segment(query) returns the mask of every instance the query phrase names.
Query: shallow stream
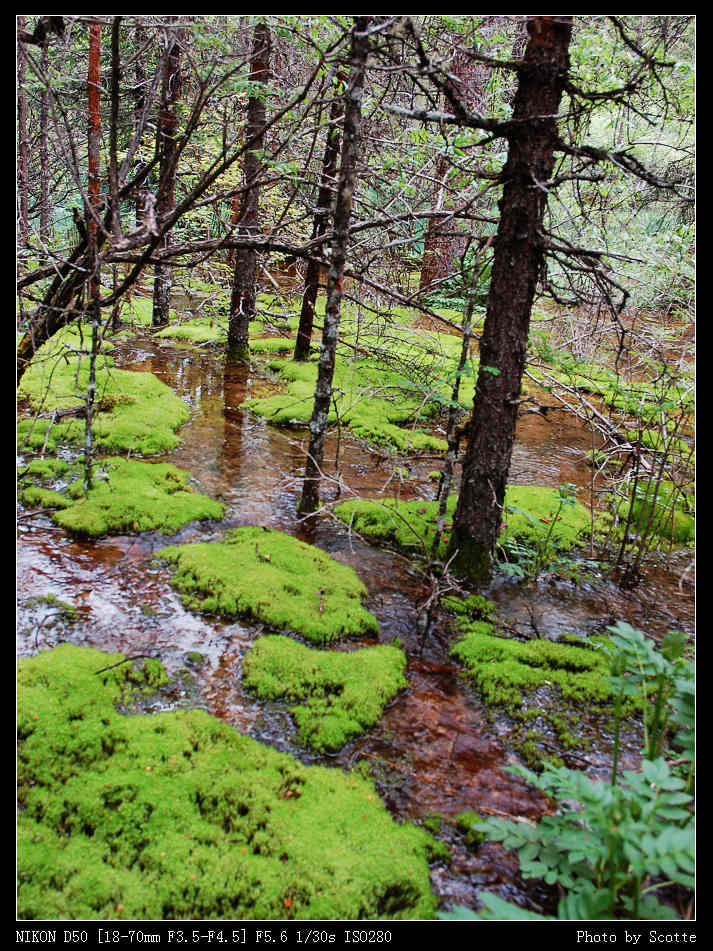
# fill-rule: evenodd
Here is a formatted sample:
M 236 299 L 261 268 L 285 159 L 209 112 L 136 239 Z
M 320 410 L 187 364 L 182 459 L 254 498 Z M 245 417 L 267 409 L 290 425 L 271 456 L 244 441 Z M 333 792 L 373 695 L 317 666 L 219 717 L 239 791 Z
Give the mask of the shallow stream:
M 183 349 L 143 336 L 118 344 L 114 354 L 118 366 L 153 372 L 188 402 L 193 414 L 181 431 L 182 445 L 163 459 L 191 471 L 193 487 L 226 503 L 227 515 L 223 522 L 190 526 L 171 538 L 149 533 L 87 541 L 74 541 L 41 514 L 20 511 L 17 557 L 18 656 L 26 656 L 65 640 L 125 654 L 158 656 L 171 674 L 187 667 L 187 655 L 199 651 L 204 661 L 192 667 L 198 689 L 172 701 L 197 703 L 240 730 L 308 761 L 346 767 L 366 759 L 388 807 L 398 818 L 420 820 L 436 814 L 452 819 L 466 810 L 536 819 L 544 804 L 524 783 L 503 770 L 518 757 L 506 747 L 507 721 L 489 721 L 485 709 L 449 657 L 447 620 L 437 615 L 426 626 L 423 606 L 431 593 L 419 571 L 399 555 L 363 544 L 333 517 L 301 522 L 296 513 L 305 448 L 304 433 L 278 430 L 239 408 L 243 399 L 268 393 L 274 385 L 257 371 L 226 363 L 223 353 L 204 349 Z M 293 722 L 284 705 L 258 703 L 241 686 L 241 659 L 262 630 L 259 624 L 221 622 L 189 613 L 169 585 L 169 569 L 151 556 L 166 543 L 216 539 L 226 528 L 245 524 L 262 524 L 308 540 L 355 569 L 370 592 L 366 606 L 379 621 L 381 643 L 400 637 L 409 658 L 409 688 L 391 704 L 379 726 L 332 757 L 318 757 L 297 747 Z M 621 618 L 658 638 L 671 628 L 693 633 L 693 600 L 683 560 L 676 571 L 661 569 L 649 574 L 635 590 L 625 592 L 603 579 L 589 583 L 547 582 L 522 586 L 501 580 L 485 592 L 510 626 L 528 635 L 590 634 Z M 529 414 L 521 419 L 511 472 L 511 482 L 555 486 L 570 481 L 588 493 L 591 474 L 583 460 L 591 439 L 584 427 L 561 412 L 548 419 Z M 452 865 L 437 865 L 432 872 L 433 889 L 450 904 L 474 905 L 477 892 L 484 887 L 538 910 L 546 907 L 547 895 L 519 880 L 515 859 L 491 843 L 474 852 L 453 836 Z M 411 474 L 406 482 L 394 473 L 395 461 L 386 454 L 374 453 L 345 434 L 329 440 L 326 455 L 330 475 L 338 449 L 343 497 L 390 495 L 433 497 L 434 485 L 427 475 L 439 466 L 436 457 L 396 461 Z M 595 771 L 606 769 L 610 738 L 602 734 L 595 752 L 579 757 L 579 765 Z M 76 607 L 79 617 L 70 624 L 52 603 L 35 600 L 49 595 Z M 631 742 L 623 766 L 636 764 L 636 743 Z M 326 498 L 337 498 L 337 481 L 324 484 Z

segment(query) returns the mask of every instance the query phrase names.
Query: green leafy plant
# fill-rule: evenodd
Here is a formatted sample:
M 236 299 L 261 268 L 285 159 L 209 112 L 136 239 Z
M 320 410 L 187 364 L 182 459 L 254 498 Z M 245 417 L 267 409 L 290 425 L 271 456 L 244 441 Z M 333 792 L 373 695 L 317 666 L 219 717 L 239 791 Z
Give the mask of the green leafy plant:
M 694 887 L 694 835 L 692 786 L 694 741 L 694 697 L 693 664 L 685 655 L 685 637 L 679 632 L 668 633 L 659 650 L 649 638 L 623 621 L 609 628 L 609 638 L 600 646 L 609 659 L 611 683 L 615 694 L 616 729 L 611 783 L 606 783 L 578 771 L 550 764 L 539 775 L 521 766 L 510 769 L 542 792 L 556 809 L 537 823 L 488 817 L 479 827 L 489 838 L 517 851 L 521 872 L 525 878 L 539 878 L 564 890 L 557 909 L 558 919 L 674 918 L 674 910 L 658 901 L 655 891 L 672 884 Z M 644 713 L 644 757 L 640 771 L 617 772 L 619 728 L 626 698 L 642 698 Z M 447 917 L 491 919 L 543 918 L 493 895 L 483 895 L 480 913 L 457 907 Z M 672 746 L 680 754 L 672 764 L 663 756 L 665 739 L 673 729 Z M 687 766 L 687 775 L 678 774 L 681 763 Z

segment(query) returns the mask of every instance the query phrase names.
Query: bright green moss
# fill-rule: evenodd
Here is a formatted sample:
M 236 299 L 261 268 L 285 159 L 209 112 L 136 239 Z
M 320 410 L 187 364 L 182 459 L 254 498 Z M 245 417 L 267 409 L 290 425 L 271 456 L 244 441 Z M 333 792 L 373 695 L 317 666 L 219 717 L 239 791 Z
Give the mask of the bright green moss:
M 227 327 L 220 325 L 209 319 L 201 318 L 180 323 L 172 324 L 157 332 L 155 336 L 162 339 L 175 340 L 191 343 L 223 343 L 227 342 Z
M 463 663 L 486 703 L 500 705 L 516 712 L 521 707 L 524 693 L 529 693 L 542 686 L 557 686 L 562 697 L 576 703 L 593 703 L 599 705 L 608 702 L 611 697 L 608 662 L 603 654 L 593 649 L 555 642 L 542 638 L 535 639 L 524 642 L 496 635 L 494 624 L 483 621 L 460 621 L 458 627 L 462 637 L 451 647 L 451 654 Z
M 315 642 L 327 643 L 336 638 L 378 631 L 377 621 L 360 603 L 368 592 L 352 569 L 337 562 L 323 551 L 280 532 L 247 525 L 230 532 L 222 542 L 190 544 L 162 549 L 159 555 L 177 566 L 171 582 L 182 594 L 183 601 L 191 609 L 222 615 L 255 617 L 274 628 L 294 631 Z
M 504 524 L 499 543 L 516 542 L 533 546 L 546 537 L 551 527 L 550 543 L 553 549 L 564 551 L 571 549 L 590 525 L 590 514 L 580 503 L 563 507 L 553 528 L 552 520 L 559 507 L 558 489 L 536 486 L 508 486 L 506 491 Z M 440 502 L 436 501 L 412 500 L 405 502 L 387 497 L 382 501 L 359 499 L 348 500 L 335 508 L 337 517 L 361 535 L 378 543 L 391 544 L 405 551 L 426 552 L 432 544 Z M 445 557 L 449 543 L 456 497 L 451 495 L 447 504 L 445 529 L 439 549 L 439 557 Z
M 333 769 L 308 766 L 245 737 L 201 710 L 126 717 L 115 706 L 129 701 L 132 690 L 159 680 L 160 664 L 148 677 L 125 663 L 97 673 L 123 658 L 66 644 L 19 663 L 18 766 L 20 814 L 18 836 L 18 917 L 22 920 L 135 920 L 414 919 L 435 917 L 435 900 L 430 891 L 427 861 L 428 836 L 422 829 L 394 822 L 368 780 Z
M 473 811 L 466 811 L 457 815 L 456 822 L 456 826 L 460 832 L 464 834 L 466 844 L 472 848 L 476 848 L 487 839 L 487 833 L 479 828 L 484 824 L 485 820 L 477 813 Z
M 186 487 L 188 473 L 169 464 L 150 463 L 110 456 L 93 469 L 93 487 L 85 499 L 81 480 L 71 484 L 61 493 L 33 487 L 24 490 L 21 497 L 24 504 L 59 508 L 52 516 L 54 522 L 67 530 L 81 535 L 98 536 L 110 533 L 133 531 L 160 531 L 170 535 L 185 525 L 197 520 L 221 518 L 224 510 L 221 504 Z
M 348 653 L 311 649 L 285 636 L 267 636 L 259 639 L 245 657 L 243 668 L 244 685 L 262 699 L 300 701 L 291 711 L 299 728 L 301 741 L 319 752 L 339 750 L 348 741 L 375 724 L 381 716 L 385 707 L 407 683 L 405 677 L 406 659 L 402 649 L 391 645 L 378 645 Z
M 150 455 L 166 452 L 176 447 L 180 441 L 175 431 L 189 418 L 189 407 L 167 386 L 151 373 L 142 373 L 114 368 L 110 358 L 101 355 L 97 358 L 95 418 L 93 422 L 94 444 L 97 449 L 110 452 L 130 451 L 137 454 Z M 86 392 L 89 376 L 89 358 L 86 352 L 81 355 L 81 362 L 73 349 L 77 344 L 76 335 L 65 329 L 41 347 L 23 376 L 18 392 L 20 398 L 27 397 L 32 411 L 48 414 L 55 410 L 73 409 L 83 405 L 83 399 L 76 395 Z M 31 448 L 41 448 L 50 420 L 24 420 L 18 427 L 18 442 L 22 448 L 28 441 Z M 47 446 L 53 451 L 60 440 L 79 444 L 84 438 L 84 422 L 75 419 L 52 427 L 55 437 Z

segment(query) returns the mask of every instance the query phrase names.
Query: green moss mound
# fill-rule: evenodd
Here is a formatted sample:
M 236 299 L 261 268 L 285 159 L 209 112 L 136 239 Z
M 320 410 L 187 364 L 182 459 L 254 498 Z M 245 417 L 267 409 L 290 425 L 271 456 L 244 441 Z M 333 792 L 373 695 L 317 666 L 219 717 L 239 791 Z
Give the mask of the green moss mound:
M 255 692 L 260 699 L 302 701 L 291 710 L 299 729 L 302 742 L 319 752 L 339 750 L 349 740 L 375 724 L 381 717 L 385 706 L 408 684 L 405 678 L 406 658 L 400 647 L 385 645 L 363 648 L 351 653 L 315 650 L 284 636 L 268 636 L 260 638 L 246 656 L 243 665 L 243 680 L 246 687 Z
M 486 702 L 503 706 L 517 712 L 523 701 L 523 695 L 543 686 L 556 686 L 562 696 L 576 703 L 592 703 L 600 705 L 610 700 L 609 665 L 604 655 L 596 649 L 539 638 L 524 642 L 497 635 L 494 624 L 484 621 L 460 620 L 457 626 L 462 637 L 451 647 L 451 654 L 462 662 Z
M 273 751 L 199 710 L 126 717 L 115 708 L 135 690 L 161 681 L 162 668 L 151 663 L 137 673 L 127 663 L 99 672 L 123 657 L 63 644 L 18 664 L 19 746 L 18 917 L 23 920 L 366 919 L 433 918 L 435 911 L 426 858 L 428 837 L 420 828 L 395 824 L 369 782 L 335 769 L 304 766 L 290 756 Z
M 40 505 L 57 509 L 52 516 L 54 522 L 67 530 L 80 535 L 92 536 L 131 531 L 158 531 L 171 534 L 193 521 L 222 518 L 224 507 L 219 503 L 186 487 L 188 473 L 170 464 L 145 462 L 117 457 L 108 457 L 92 470 L 94 483 L 86 498 L 83 493 L 81 469 L 75 467 L 77 480 L 68 484 L 62 492 L 36 486 L 29 486 L 21 491 L 20 497 L 24 504 L 31 506 Z
M 540 486 L 507 486 L 503 530 L 499 540 L 503 546 L 513 542 L 533 546 L 546 537 L 551 527 L 550 545 L 558 551 L 567 551 L 575 545 L 590 525 L 590 512 L 580 503 L 563 507 L 553 526 L 552 521 L 559 508 L 559 490 Z M 408 552 L 425 552 L 431 549 L 439 508 L 439 501 L 412 500 L 404 502 L 390 497 L 380 501 L 361 499 L 348 500 L 335 508 L 335 513 L 339 519 L 366 538 L 381 544 L 389 544 Z M 439 557 L 445 557 L 450 541 L 450 532 L 457 499 L 451 495 L 447 504 L 445 529 L 439 548 Z
M 181 442 L 175 432 L 189 417 L 188 405 L 153 374 L 116 369 L 108 355 L 97 356 L 95 417 L 92 425 L 95 447 L 106 452 L 130 452 L 143 455 L 154 455 L 172 450 Z M 47 416 L 56 411 L 78 409 L 84 402 L 76 394 L 86 392 L 89 376 L 88 336 L 85 328 L 83 345 L 75 328 L 65 328 L 40 348 L 23 376 L 18 392 L 19 398 L 27 398 L 32 411 Z M 82 444 L 84 437 L 84 421 L 75 418 L 65 419 L 54 425 L 47 418 L 34 420 L 25 419 L 18 426 L 18 442 L 21 447 L 42 448 L 46 440 L 49 451 L 56 451 L 58 444 Z
M 430 434 L 416 424 L 440 410 L 442 402 L 425 397 L 423 389 L 403 375 L 370 359 L 350 362 L 337 362 L 334 379 L 336 406 L 331 408 L 329 423 L 339 422 L 350 429 L 356 437 L 402 452 L 431 451 L 446 451 L 446 441 Z M 246 400 L 242 405 L 274 425 L 283 426 L 306 426 L 311 418 L 318 365 L 314 362 L 299 363 L 274 361 L 269 364 L 287 386 L 283 393 L 263 399 Z
M 248 616 L 263 621 L 272 627 L 296 632 L 317 643 L 327 643 L 337 638 L 378 632 L 377 620 L 360 604 L 368 592 L 352 569 L 337 562 L 323 551 L 281 532 L 248 525 L 228 533 L 223 542 L 190 544 L 163 548 L 159 556 L 177 566 L 171 582 L 181 593 L 184 602 L 190 609 L 228 616 Z

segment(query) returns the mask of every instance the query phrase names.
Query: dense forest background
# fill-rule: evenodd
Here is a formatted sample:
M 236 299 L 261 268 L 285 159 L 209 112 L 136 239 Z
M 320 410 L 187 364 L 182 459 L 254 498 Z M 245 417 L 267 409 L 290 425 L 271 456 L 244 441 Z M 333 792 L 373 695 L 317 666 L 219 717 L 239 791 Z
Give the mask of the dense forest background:
M 207 16 L 135 15 L 17 17 L 17 359 L 21 520 L 42 517 L 79 539 L 154 530 L 172 538 L 187 523 L 227 517 L 223 503 L 201 497 L 147 501 L 132 460 L 165 456 L 178 444 L 177 430 L 195 410 L 148 383 L 124 383 L 109 354 L 133 335 L 211 355 L 225 389 L 225 419 L 239 407 L 296 438 L 297 456 L 281 471 L 295 531 L 310 542 L 320 517 L 357 538 L 408 556 L 419 578 L 418 637 L 428 636 L 446 610 L 464 637 L 455 653 L 489 703 L 496 697 L 479 665 L 502 661 L 507 704 L 530 682 L 513 664 L 536 667 L 547 653 L 551 681 L 568 691 L 550 671 L 588 667 L 575 651 L 556 661 L 530 608 L 531 633 L 495 623 L 490 595 L 505 583 L 536 592 L 546 584 L 610 585 L 625 599 L 666 577 L 652 600 L 692 599 L 695 502 L 695 20 L 690 15 L 562 16 Z M 522 873 L 559 886 L 558 898 L 523 904 L 567 918 L 690 916 L 692 877 L 692 631 L 654 618 L 647 638 L 616 610 L 599 608 L 599 626 L 612 634 L 604 649 L 616 726 L 607 737 L 607 781 L 583 789 L 565 758 L 543 769 L 544 746 L 519 725 L 519 766 L 530 785 L 558 801 L 579 798 L 594 829 L 618 809 L 630 810 L 631 827 L 614 846 L 562 845 L 575 834 L 563 819 L 546 834 L 507 824 L 510 813 L 491 812 L 491 838 L 519 851 Z M 313 619 L 278 618 L 258 602 L 248 610 L 205 590 L 201 561 L 188 563 L 178 545 L 165 555 L 178 565 L 189 607 L 222 616 L 248 614 L 328 647 L 330 638 Z M 513 454 L 526 425 L 536 420 L 552 438 L 552 455 L 577 452 L 587 478 L 528 477 L 526 486 L 512 485 Z M 654 807 L 632 772 L 617 786 L 621 723 L 627 716 L 643 730 L 641 769 L 662 794 Z M 538 660 L 499 654 L 505 641 L 540 644 Z M 510 916 L 505 894 L 476 902 L 478 915 Z M 435 910 L 419 896 L 395 908 L 406 917 L 430 917 Z M 389 471 L 379 493 L 358 481 L 371 463 Z M 263 566 L 279 557 L 251 536 L 247 547 Z M 326 613 L 326 581 L 312 615 Z M 567 427 L 576 427 L 577 449 L 565 447 Z M 455 916 L 476 915 L 454 897 Z M 385 899 L 372 914 L 395 912 Z M 353 439 L 364 456 L 350 463 Z

